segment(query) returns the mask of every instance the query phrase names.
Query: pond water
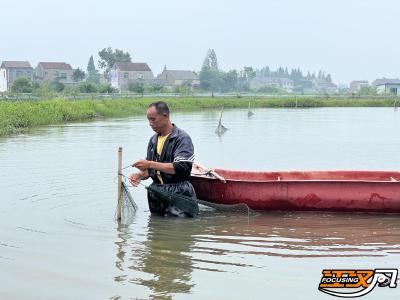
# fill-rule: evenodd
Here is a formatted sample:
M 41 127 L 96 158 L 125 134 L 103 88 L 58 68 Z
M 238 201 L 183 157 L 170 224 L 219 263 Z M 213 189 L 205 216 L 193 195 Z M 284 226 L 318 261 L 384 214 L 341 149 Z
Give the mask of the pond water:
M 28 133 L 0 140 L 0 299 L 245 299 L 251 297 L 258 299 L 283 297 L 287 299 L 334 299 L 317 290 L 323 269 L 400 268 L 400 216 L 395 214 L 354 214 L 311 212 L 266 212 L 254 217 L 206 214 L 195 219 L 150 216 L 144 187 L 130 190 L 139 208 L 131 225 L 123 226 L 115 222 L 117 149 L 120 145 L 124 148 L 123 166 L 145 157 L 147 143 L 152 132 L 144 115 L 135 117 L 102 120 L 41 128 Z M 400 170 L 400 113 L 390 108 L 320 108 L 316 109 L 254 109 L 255 115 L 248 119 L 246 109 L 224 110 L 223 123 L 229 130 L 220 138 L 214 132 L 218 123 L 219 111 L 176 112 L 171 115 L 173 122 L 191 135 L 195 146 L 196 160 L 206 166 L 241 170 Z M 400 289 L 377 288 L 364 299 L 400 299 Z

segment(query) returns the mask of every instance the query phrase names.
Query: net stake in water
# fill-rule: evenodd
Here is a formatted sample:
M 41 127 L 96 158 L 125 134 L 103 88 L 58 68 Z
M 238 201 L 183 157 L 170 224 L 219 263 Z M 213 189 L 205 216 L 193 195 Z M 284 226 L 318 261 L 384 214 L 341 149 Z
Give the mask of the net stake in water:
M 122 147 L 119 147 L 118 152 L 118 197 L 117 201 L 118 201 L 116 213 L 116 218 L 117 220 L 121 220 L 122 202 Z

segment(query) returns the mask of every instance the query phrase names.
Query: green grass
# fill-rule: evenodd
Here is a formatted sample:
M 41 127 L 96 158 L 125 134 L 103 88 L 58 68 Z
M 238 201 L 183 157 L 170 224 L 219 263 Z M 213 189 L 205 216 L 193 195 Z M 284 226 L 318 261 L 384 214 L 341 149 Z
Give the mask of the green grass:
M 33 127 L 46 125 L 63 123 L 82 120 L 90 120 L 99 117 L 121 117 L 133 115 L 144 115 L 146 109 L 149 103 L 160 100 L 160 99 L 143 98 L 135 99 L 82 100 L 71 100 L 61 99 L 51 100 L 7 101 L 0 101 L 0 136 L 4 136 L 21 132 Z M 250 100 L 252 107 L 271 107 L 269 108 L 295 107 L 297 102 L 297 107 L 388 107 L 393 106 L 394 99 L 352 99 L 318 98 L 314 97 L 304 98 L 279 98 L 281 99 L 255 97 L 249 98 L 204 98 L 187 97 L 170 99 L 166 98 L 161 99 L 168 103 L 172 111 L 181 110 L 218 109 L 222 107 L 227 108 L 247 108 Z

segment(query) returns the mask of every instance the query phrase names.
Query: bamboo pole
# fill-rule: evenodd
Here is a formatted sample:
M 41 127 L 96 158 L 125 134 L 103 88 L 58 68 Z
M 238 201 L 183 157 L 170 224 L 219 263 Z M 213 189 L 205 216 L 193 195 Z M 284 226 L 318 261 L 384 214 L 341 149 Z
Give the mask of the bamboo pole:
M 118 199 L 116 215 L 116 219 L 121 221 L 122 200 L 122 157 L 122 147 L 119 147 L 118 152 Z

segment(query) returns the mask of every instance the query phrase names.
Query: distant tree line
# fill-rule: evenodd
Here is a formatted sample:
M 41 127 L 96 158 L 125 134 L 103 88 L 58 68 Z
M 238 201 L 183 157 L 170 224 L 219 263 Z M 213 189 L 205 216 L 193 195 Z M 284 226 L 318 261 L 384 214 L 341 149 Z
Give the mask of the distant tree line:
M 269 77 L 286 78 L 291 79 L 295 81 L 302 80 L 314 80 L 312 79 L 324 80 L 328 82 L 332 82 L 332 79 L 330 74 L 325 74 L 325 72 L 321 71 L 319 71 L 317 75 L 314 73 L 307 72 L 307 75 L 304 75 L 300 68 L 291 69 L 290 73 L 287 67 L 284 68 L 280 66 L 277 70 L 273 71 L 267 65 L 266 67 L 259 69 L 256 70 L 256 75 L 260 77 Z
M 213 49 L 209 49 L 203 62 L 201 70 L 199 74 L 200 84 L 201 90 L 226 92 L 239 91 L 249 91 L 251 81 L 256 77 L 264 77 L 287 78 L 297 82 L 300 80 L 314 80 L 312 79 L 324 80 L 328 82 L 332 82 L 331 75 L 320 70 L 317 74 L 308 72 L 306 76 L 299 68 L 292 69 L 290 72 L 286 66 L 286 68 L 280 67 L 276 70 L 272 70 L 267 66 L 260 69 L 254 69 L 251 67 L 247 66 L 240 70 L 232 70 L 225 72 L 219 69 L 217 55 Z M 278 88 L 270 86 L 261 87 L 262 92 L 269 92 L 273 93 L 280 92 Z
M 241 90 L 250 90 L 250 81 L 256 76 L 256 72 L 254 71 L 252 67 L 244 67 L 241 71 L 233 70 L 226 72 L 219 69 L 217 56 L 213 49 L 209 49 L 203 63 L 200 73 L 199 72 L 200 87 L 202 90 L 227 92 Z
M 73 71 L 72 78 L 76 84 L 66 85 L 61 80 L 57 79 L 51 82 L 31 82 L 25 78 L 19 78 L 14 81 L 11 90 L 15 93 L 32 93 L 39 96 L 48 95 L 55 93 L 76 94 L 81 93 L 112 93 L 119 92 L 108 83 L 110 72 L 116 62 L 132 62 L 131 54 L 122 50 L 109 47 L 103 49 L 98 52 L 99 57 L 98 66 L 102 73 L 96 68 L 93 56 L 90 56 L 87 66 L 86 71 L 78 68 Z M 200 84 L 199 89 L 204 91 L 219 92 L 245 92 L 251 90 L 251 83 L 254 78 L 287 78 L 292 80 L 296 83 L 302 80 L 323 80 L 328 82 L 332 82 L 331 75 L 319 70 L 318 74 L 307 72 L 307 75 L 299 68 L 294 68 L 289 71 L 287 67 L 279 67 L 275 70 L 270 69 L 270 67 L 266 66 L 260 69 L 254 69 L 250 66 L 246 66 L 239 70 L 234 70 L 224 71 L 220 69 L 217 56 L 213 49 L 209 49 L 204 59 L 199 75 Z M 148 86 L 144 86 L 143 82 L 131 82 L 128 87 L 129 91 L 143 94 L 149 92 L 161 93 L 168 90 L 156 82 Z M 189 93 L 193 88 L 191 82 L 185 82 L 180 86 L 174 88 L 174 92 L 185 93 Z M 256 91 L 266 93 L 277 93 L 282 92 L 279 88 L 266 85 L 258 88 Z M 366 93 L 374 93 L 374 90 L 362 91 Z

